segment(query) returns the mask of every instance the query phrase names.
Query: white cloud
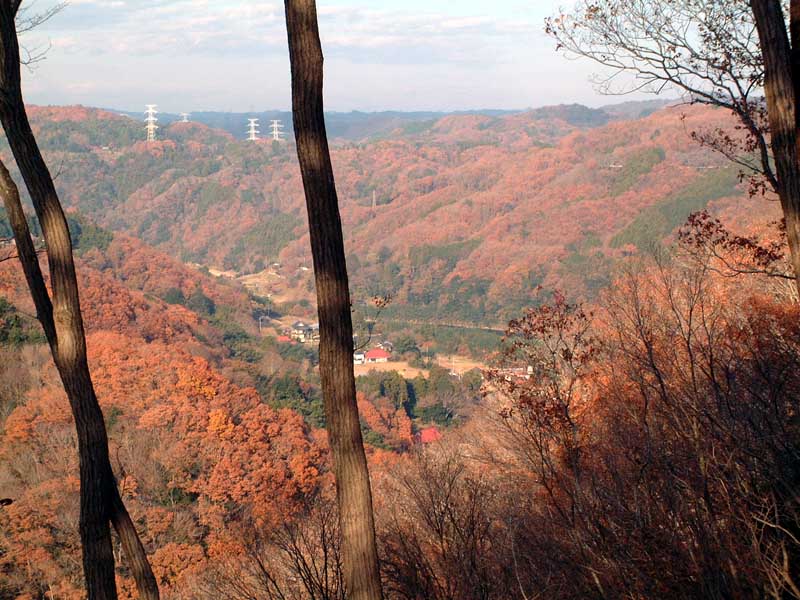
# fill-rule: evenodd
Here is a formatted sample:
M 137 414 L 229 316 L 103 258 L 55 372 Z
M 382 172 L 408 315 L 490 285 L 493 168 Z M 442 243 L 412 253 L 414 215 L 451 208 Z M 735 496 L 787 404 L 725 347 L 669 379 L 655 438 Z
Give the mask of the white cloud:
M 227 2 L 206 0 L 148 1 L 143 2 L 92 0 L 77 0 L 46 27 L 30 34 L 31 39 L 49 38 L 55 45 L 77 52 L 91 53 L 136 52 L 140 54 L 231 51 L 256 52 L 258 46 L 285 44 L 282 4 L 277 3 Z M 371 9 L 355 7 L 327 7 L 320 10 L 320 26 L 324 43 L 342 51 L 381 47 L 396 49 L 398 61 L 408 49 L 429 48 L 436 51 L 426 57 L 428 61 L 459 58 L 462 45 L 480 46 L 493 36 L 530 36 L 539 26 L 481 16 L 452 17 L 440 14 Z M 409 63 L 418 62 L 417 53 L 408 51 Z
M 180 94 L 180 98 L 160 102 L 165 110 L 209 108 L 248 110 L 251 103 L 260 108 L 286 108 L 288 104 L 288 63 L 283 3 L 244 0 L 72 0 L 65 11 L 24 40 L 32 45 L 53 44 L 49 57 L 27 81 L 27 91 L 32 101 L 58 103 L 77 102 L 134 108 L 153 95 Z M 531 16 L 496 16 L 497 11 L 459 13 L 453 3 L 445 10 L 418 10 L 399 0 L 374 1 L 364 6 L 319 3 L 320 27 L 325 54 L 327 107 L 339 109 L 420 108 L 519 107 L 569 99 L 559 92 L 560 81 L 569 82 L 569 93 L 583 88 L 583 100 L 593 95 L 587 83 L 589 65 L 577 65 L 579 74 L 565 73 L 565 63 L 543 39 L 541 24 Z

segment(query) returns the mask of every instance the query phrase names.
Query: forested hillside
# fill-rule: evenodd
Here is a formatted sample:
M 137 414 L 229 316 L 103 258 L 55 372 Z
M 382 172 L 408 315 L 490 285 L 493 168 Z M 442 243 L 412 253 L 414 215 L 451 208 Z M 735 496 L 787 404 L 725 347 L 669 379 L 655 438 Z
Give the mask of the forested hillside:
M 755 275 L 735 279 L 715 272 L 715 261 L 694 253 L 691 244 L 675 248 L 673 256 L 627 260 L 627 272 L 586 309 L 557 296 L 511 323 L 506 350 L 490 370 L 456 377 L 436 366 L 414 379 L 378 370 L 358 378 L 358 402 L 373 481 L 382 566 L 393 597 L 472 598 L 475 588 L 498 600 L 516 586 L 575 598 L 595 595 L 596 580 L 578 567 L 588 560 L 602 573 L 601 586 L 615 592 L 632 589 L 653 597 L 695 591 L 698 581 L 711 581 L 732 555 L 747 557 L 725 583 L 738 591 L 758 584 L 784 542 L 769 524 L 748 526 L 753 505 L 781 511 L 791 501 L 775 494 L 768 484 L 791 482 L 797 425 L 790 399 L 798 387 L 795 365 L 800 349 L 796 307 L 778 301 L 787 289 L 781 280 Z M 207 276 L 125 235 L 87 227 L 78 232 L 72 218 L 92 372 L 109 433 L 113 469 L 156 573 L 163 599 L 304 597 L 317 588 L 336 598 L 342 589 L 333 488 L 314 349 L 257 335 L 252 316 L 264 307 L 234 282 Z M 74 431 L 68 405 L 37 323 L 16 261 L 0 261 L 0 482 L 5 505 L 0 512 L 0 597 L 83 599 L 77 526 L 78 489 Z M 121 598 L 135 598 L 130 572 L 123 561 L 117 572 Z M 615 554 L 614 569 L 602 571 L 602 559 L 583 555 L 588 544 Z M 696 551 L 711 530 L 719 550 Z M 581 515 L 572 518 L 564 508 L 580 501 Z M 720 502 L 713 512 L 706 509 L 710 498 Z M 751 534 L 765 541 L 751 545 Z
M 748 199 L 734 168 L 689 141 L 690 131 L 729 124 L 724 112 L 694 108 L 646 111 L 632 120 L 574 106 L 500 116 L 458 115 L 405 125 L 383 139 L 333 145 L 359 333 L 365 337 L 368 299 L 391 294 L 392 302 L 377 315 L 377 330 L 391 332 L 399 362 L 359 374 L 357 401 L 375 487 L 376 515 L 386 579 L 400 597 L 468 598 L 471 589 L 546 588 L 569 585 L 587 592 L 595 583 L 571 574 L 585 540 L 598 543 L 587 520 L 602 513 L 618 533 L 634 518 L 621 503 L 609 517 L 598 508 L 604 493 L 622 499 L 616 485 L 644 491 L 661 476 L 658 470 L 636 479 L 637 457 L 612 464 L 616 436 L 637 442 L 632 452 L 707 453 L 714 474 L 698 474 L 690 456 L 680 462 L 675 477 L 737 478 L 713 458 L 714 450 L 666 433 L 647 433 L 648 422 L 618 415 L 620 407 L 651 401 L 630 391 L 662 367 L 669 374 L 665 399 L 692 391 L 683 371 L 670 362 L 673 336 L 653 319 L 673 292 L 683 298 L 671 307 L 679 324 L 697 304 L 734 296 L 740 304 L 757 301 L 766 321 L 750 319 L 737 307 L 715 317 L 709 331 L 688 341 L 690 354 L 734 333 L 769 347 L 772 332 L 782 330 L 787 346 L 768 350 L 788 362 L 797 349 L 794 310 L 773 303 L 784 287 L 768 278 L 734 280 L 713 273 L 711 260 L 684 239 L 677 261 L 649 257 L 654 245 L 670 243 L 691 212 L 709 208 L 737 231 L 774 235 L 775 208 L 761 198 Z M 197 123 L 170 125 L 156 144 L 141 142 L 141 123 L 103 111 L 75 108 L 33 108 L 35 128 L 68 211 L 88 334 L 89 361 L 109 433 L 113 467 L 166 598 L 273 598 L 278 588 L 302 598 L 313 588 L 341 594 L 335 510 L 316 345 L 296 343 L 271 322 L 294 314 L 313 319 L 309 245 L 298 169 L 291 144 L 247 143 Z M 67 403 L 50 359 L 12 245 L 2 245 L 0 259 L 0 487 L 11 503 L 0 512 L 0 597 L 81 599 L 75 442 Z M 572 466 L 560 462 L 556 473 L 542 475 L 530 452 L 570 452 L 558 422 L 532 423 L 529 370 L 547 359 L 533 342 L 530 357 L 487 355 L 501 348 L 499 336 L 448 339 L 425 327 L 439 323 L 498 325 L 521 315 L 508 334 L 576 341 L 554 364 L 559 379 L 573 373 L 582 381 L 573 418 L 576 433 L 612 471 L 587 460 L 594 488 L 584 521 L 554 520 L 550 514 L 582 491 L 571 488 Z M 697 524 L 693 515 L 703 496 L 692 490 L 675 493 L 686 537 L 699 536 L 694 527 L 715 527 L 764 494 L 732 492 L 724 516 Z M 641 551 L 679 566 L 678 585 L 688 586 L 718 562 L 699 567 L 678 541 L 664 534 L 656 546 L 643 541 Z M 729 363 L 746 385 L 762 381 L 747 344 L 732 341 L 721 349 Z M 480 355 L 494 368 L 457 373 L 436 363 L 443 351 Z M 616 590 L 641 572 L 638 556 L 619 560 L 619 574 L 605 577 L 602 584 Z M 651 325 L 657 340 L 656 364 L 642 366 L 625 348 L 647 342 Z M 735 426 L 722 417 L 712 423 L 726 448 L 735 451 Z M 122 597 L 133 597 L 131 573 L 123 565 L 117 573 Z M 601 316 L 591 319 L 565 298 L 588 300 Z M 719 535 L 727 552 L 746 552 L 734 534 Z M 665 410 L 654 417 L 667 430 L 684 417 Z M 764 451 L 755 441 L 736 457 L 736 470 L 748 466 L 748 452 Z M 430 519 L 440 519 L 443 536 L 459 536 L 457 545 L 438 541 Z M 629 330 L 625 316 L 643 308 L 641 330 Z M 538 482 L 552 476 L 556 497 L 544 497 Z M 616 553 L 628 543 L 616 533 L 605 541 Z M 537 447 L 535 435 L 543 430 L 555 446 Z M 740 389 L 712 373 L 707 384 Z M 5 214 L 0 211 L 0 238 L 11 234 Z M 747 569 L 736 579 L 743 586 L 758 575 Z M 758 427 L 770 428 L 774 417 L 758 414 Z M 514 556 L 528 565 L 523 574 L 514 570 Z M 728 243 L 726 256 L 749 248 Z M 551 561 L 555 547 L 565 557 L 562 565 Z M 649 578 L 632 584 L 646 591 Z M 477 556 L 482 567 L 468 571 Z
M 587 0 L 520 2 L 387 2 L 116 1 L 32 2 L 0 2 L 0 510 L 0 600 L 800 600 L 800 9 L 800 0 Z M 291 110 L 165 114 L 149 103 L 145 115 L 100 107 L 134 107 L 148 101 L 169 109 L 276 106 Z M 379 112 L 325 112 L 325 108 L 398 108 Z
M 253 525 L 289 524 L 301 514 L 330 511 L 331 488 L 316 347 L 259 335 L 256 318 L 270 312 L 269 302 L 248 293 L 239 283 L 202 273 L 123 233 L 113 233 L 89 223 L 82 215 L 71 214 L 69 222 L 75 248 L 91 370 L 111 441 L 112 462 L 123 494 L 152 557 L 154 568 L 166 597 L 210 569 L 228 570 L 221 559 Z M 78 498 L 74 428 L 69 407 L 46 345 L 12 244 L 0 245 L 0 491 L 10 503 L 0 513 L 0 598 L 29 598 L 47 594 L 62 598 L 81 598 L 80 550 L 76 534 Z M 416 378 L 406 380 L 396 372 L 372 372 L 357 379 L 363 436 L 376 461 L 392 461 L 412 446 L 419 431 L 436 426 L 447 428 L 461 422 L 479 399 L 480 374 L 458 379 L 432 364 Z M 134 585 L 128 573 L 120 574 L 122 597 L 130 597 Z M 8 230 L 8 222 L 0 212 L 0 236 Z M 255 488 L 251 476 L 256 464 L 260 465 Z
M 336 143 L 333 151 L 356 301 L 357 333 L 365 336 L 366 299 L 391 294 L 392 302 L 378 314 L 377 330 L 391 331 L 399 361 L 357 377 L 359 414 L 375 487 L 376 516 L 386 577 L 397 594 L 466 598 L 470 589 L 507 590 L 514 580 L 527 588 L 591 590 L 594 582 L 571 574 L 584 543 L 598 543 L 588 521 L 552 520 L 564 502 L 592 502 L 585 510 L 598 512 L 604 494 L 624 498 L 617 486 L 643 490 L 661 478 L 638 480 L 613 438 L 597 443 L 606 427 L 636 436 L 634 455 L 651 444 L 677 444 L 675 452 L 688 453 L 692 442 L 648 431 L 649 421 L 619 416 L 620 407 L 646 402 L 630 391 L 654 372 L 666 378 L 665 398 L 692 392 L 681 368 L 670 372 L 674 337 L 655 317 L 674 293 L 681 297 L 672 307 L 678 323 L 728 297 L 737 298 L 731 311 L 717 314 L 698 340 L 691 334 L 682 364 L 710 347 L 737 370 L 736 381 L 762 381 L 746 338 L 787 362 L 796 350 L 793 310 L 773 303 L 785 288 L 768 278 L 729 279 L 704 249 L 709 241 L 731 261 L 745 259 L 753 248 L 714 229 L 690 228 L 673 262 L 651 249 L 670 243 L 690 212 L 708 209 L 737 231 L 775 237 L 776 207 L 742 189 L 736 170 L 690 141 L 689 132 L 729 124 L 724 112 L 693 108 L 659 110 L 632 120 L 574 106 L 502 116 L 459 115 L 405 125 L 381 140 Z M 166 598 L 269 597 L 279 589 L 301 598 L 312 589 L 342 591 L 337 557 L 336 518 L 316 347 L 279 335 L 282 316 L 314 316 L 308 237 L 298 170 L 291 144 L 247 143 L 197 123 L 170 125 L 156 144 L 141 142 L 141 123 L 103 111 L 77 108 L 33 108 L 37 133 L 68 210 L 87 328 L 90 365 L 109 432 L 112 464 Z M 0 596 L 81 598 L 81 582 L 76 535 L 77 479 L 71 418 L 16 260 L 0 260 L 1 431 L 0 486 L 12 503 L 0 513 Z M 567 388 L 573 428 L 611 472 L 590 461 L 542 474 L 529 453 L 571 451 L 558 422 L 532 422 L 536 380 L 520 376 L 547 358 L 537 341 L 525 349 L 533 355 L 501 354 L 487 371 L 450 372 L 436 363 L 436 353 L 460 351 L 482 356 L 501 347 L 499 336 L 445 339 L 425 324 L 466 323 L 500 324 L 519 315 L 507 338 L 556 339 L 558 381 L 580 380 L 581 388 Z M 698 523 L 693 515 L 702 495 L 686 492 L 675 515 L 688 539 L 702 538 L 704 527 L 717 527 L 725 551 L 768 556 L 742 545 L 729 525 L 749 502 L 767 502 L 763 493 L 730 492 L 725 515 Z M 680 540 L 663 535 L 656 547 L 643 541 L 641 551 L 680 568 L 678 587 L 705 575 Z M 692 447 L 691 452 L 708 454 L 713 473 L 699 474 L 689 457 L 673 477 L 710 478 L 707 485 L 723 487 L 740 476 L 714 459 L 714 448 Z M 730 453 L 741 443 L 724 414 L 710 424 Z M 640 365 L 625 349 L 651 341 L 657 339 L 653 365 Z M 736 455 L 736 469 L 780 467 L 749 464 L 747 452 L 768 452 L 755 441 Z M 615 503 L 611 526 L 622 531 L 635 516 Z M 458 545 L 438 543 L 429 519 L 441 519 L 442 535 L 460 536 Z M 619 560 L 620 573 L 643 573 L 639 555 Z M 601 316 L 592 319 L 565 299 L 588 299 Z M 665 407 L 655 418 L 662 429 L 684 422 Z M 125 566 L 118 571 L 121 594 L 131 598 L 133 582 Z M 574 468 L 587 469 L 593 488 L 573 487 Z M 747 318 L 746 303 L 757 302 L 767 321 Z M 775 415 L 753 414 L 759 427 L 772 428 Z M 712 373 L 706 385 L 741 390 Z M 622 590 L 624 581 L 607 574 L 601 585 Z M 417 573 L 445 577 L 451 593 Z M 759 574 L 745 569 L 735 583 L 744 587 Z M 614 553 L 628 542 L 614 536 L 605 542 Z M 785 336 L 786 347 L 770 349 L 776 330 Z M 541 494 L 540 480 L 556 487 L 552 499 Z M 691 397 L 700 410 L 713 410 L 701 394 Z M 514 503 L 504 488 L 538 503 Z M 647 591 L 653 573 L 630 584 Z M 546 448 L 535 446 L 538 433 L 552 437 Z M 639 331 L 626 325 L 641 307 Z M 552 563 L 551 548 L 559 548 L 565 563 Z M 0 212 L 0 238 L 11 233 Z M 14 246 L 6 243 L 1 257 L 13 259 Z M 528 564 L 514 575 L 513 556 Z M 779 402 L 769 409 L 779 415 L 790 409 Z M 474 559 L 484 565 L 463 579 Z M 723 347 L 712 340 L 743 336 Z M 658 512 L 661 502 L 642 505 Z
M 614 262 L 621 256 L 643 251 L 654 240 L 666 240 L 691 212 L 707 208 L 732 218 L 745 214 L 773 216 L 768 203 L 747 201 L 735 167 L 690 142 L 690 132 L 731 125 L 727 113 L 700 107 L 637 110 L 644 117 L 624 119 L 636 110 L 622 105 L 618 116 L 573 105 L 500 116 L 458 115 L 406 124 L 380 140 L 336 143 L 333 156 L 341 200 L 349 267 L 357 298 L 392 295 L 388 316 L 416 320 L 501 324 L 531 302 L 536 286 L 564 289 L 574 297 L 592 297 L 608 283 Z M 297 268 L 311 265 L 299 173 L 291 144 L 266 141 L 252 144 L 196 123 L 174 123 L 161 131 L 161 142 L 144 145 L 140 122 L 88 108 L 41 108 L 33 111 L 35 128 L 49 160 L 59 174 L 56 181 L 65 203 L 111 231 L 123 231 L 188 262 L 238 274 L 258 273 L 278 261 L 283 287 L 295 289 L 294 297 L 311 297 L 310 273 Z

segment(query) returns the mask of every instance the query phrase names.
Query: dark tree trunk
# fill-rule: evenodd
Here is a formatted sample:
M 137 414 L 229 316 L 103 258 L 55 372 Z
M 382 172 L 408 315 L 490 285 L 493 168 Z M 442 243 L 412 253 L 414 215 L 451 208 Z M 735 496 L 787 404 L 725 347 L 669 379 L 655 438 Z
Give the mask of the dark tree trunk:
M 790 0 L 790 32 L 791 54 L 791 67 L 796 106 L 800 98 L 800 0 Z M 795 113 L 796 125 L 796 129 L 800 130 L 800 111 L 796 107 Z
M 787 234 L 797 286 L 800 295 L 800 169 L 798 143 L 800 116 L 800 38 L 800 1 L 790 0 L 790 23 L 791 45 L 780 0 L 751 0 L 751 5 L 758 30 L 764 64 L 765 78 L 764 88 L 767 104 L 772 149 L 777 173 L 779 194 L 787 229 Z M 787 488 L 781 489 L 778 495 L 777 519 L 784 521 L 788 533 L 796 538 L 800 532 L 793 510 L 787 514 L 783 507 L 796 505 L 796 487 L 799 482 L 795 481 Z M 800 554 L 790 545 L 785 556 L 785 567 L 782 574 L 789 589 L 796 589 L 796 582 L 800 576 Z
M 778 190 L 786 226 L 791 260 L 796 280 L 797 290 L 800 295 L 800 165 L 798 161 L 798 119 L 793 71 L 796 67 L 790 44 L 780 0 L 750 0 L 758 32 L 764 65 L 765 77 L 764 85 L 769 121 L 771 142 L 778 182 Z M 800 37 L 800 20 L 800 7 L 795 0 L 791 4 L 791 26 L 793 36 Z
M 158 600 L 158 588 L 143 547 L 119 495 L 108 454 L 108 440 L 102 413 L 95 394 L 88 367 L 85 338 L 69 231 L 51 176 L 43 159 L 29 124 L 21 93 L 19 49 L 15 24 L 19 0 L 1 0 L 0 5 L 0 118 L 16 161 L 27 186 L 45 239 L 53 298 L 48 294 L 21 205 L 17 188 L 4 165 L 0 164 L 0 190 L 12 225 L 23 270 L 56 365 L 70 403 L 77 430 L 80 464 L 80 533 L 87 593 L 90 600 L 111 600 L 117 597 L 115 580 L 114 561 L 109 522 L 117 529 L 142 599 Z
M 320 371 L 340 516 L 345 587 L 349 600 L 377 600 L 382 597 L 375 537 L 371 490 L 356 401 L 353 367 L 353 336 L 350 299 L 341 222 L 323 115 L 323 59 L 314 0 L 286 0 L 285 5 L 292 78 L 293 117 L 298 156 L 305 192 L 316 286 L 320 332 Z

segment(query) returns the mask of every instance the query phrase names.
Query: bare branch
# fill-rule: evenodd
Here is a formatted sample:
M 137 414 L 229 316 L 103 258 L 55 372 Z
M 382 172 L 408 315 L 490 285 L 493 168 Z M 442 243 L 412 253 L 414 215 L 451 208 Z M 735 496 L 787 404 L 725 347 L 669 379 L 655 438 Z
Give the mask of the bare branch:
M 20 255 L 16 254 L 12 254 L 2 257 L 0 257 L 0 263 L 16 259 L 20 259 Z M 45 253 L 45 249 L 41 249 L 34 252 L 37 256 Z
M 22 0 L 14 0 L 16 6 L 14 10 L 16 15 L 15 20 L 17 35 L 21 36 L 33 30 L 47 22 L 67 7 L 67 1 L 60 2 L 40 12 L 35 11 L 35 1 L 21 8 Z M 21 56 L 20 63 L 32 70 L 36 64 L 44 60 L 52 45 L 49 40 L 46 45 L 35 46 L 31 47 L 20 45 L 20 52 Z
M 705 0 L 679 0 L 672 2 L 653 2 L 649 0 L 581 0 L 572 12 L 547 19 L 546 32 L 556 40 L 558 48 L 569 57 L 590 59 L 604 70 L 592 80 L 602 94 L 618 95 L 642 92 L 655 94 L 678 93 L 689 103 L 715 106 L 729 109 L 741 123 L 744 137 L 735 148 L 725 136 L 717 140 L 711 132 L 691 132 L 696 140 L 753 172 L 752 176 L 764 179 L 777 191 L 777 180 L 772 169 L 769 149 L 766 110 L 763 99 L 753 95 L 761 90 L 765 78 L 756 27 L 747 1 L 709 2 Z M 760 165 L 741 157 L 756 152 Z M 751 189 L 760 189 L 758 185 L 751 185 Z

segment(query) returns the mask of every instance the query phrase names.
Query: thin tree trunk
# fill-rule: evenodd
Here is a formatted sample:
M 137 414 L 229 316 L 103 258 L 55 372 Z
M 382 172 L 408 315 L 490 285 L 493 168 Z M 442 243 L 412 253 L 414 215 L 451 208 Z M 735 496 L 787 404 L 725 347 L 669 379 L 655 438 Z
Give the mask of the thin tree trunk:
M 348 600 L 377 600 L 382 597 L 375 536 L 371 490 L 356 401 L 353 367 L 353 336 L 350 298 L 340 215 L 323 114 L 323 59 L 314 0 L 285 0 L 286 17 L 292 77 L 293 116 L 297 150 L 305 192 L 316 286 L 320 329 L 320 372 L 340 515 L 344 579 Z
M 52 300 L 47 291 L 22 208 L 17 188 L 4 164 L 0 163 L 0 191 L 9 216 L 26 279 L 75 419 L 80 459 L 80 533 L 87 593 L 90 600 L 111 600 L 117 598 L 113 554 L 109 523 L 114 522 L 126 553 L 142 599 L 151 600 L 159 599 L 158 588 L 143 547 L 119 495 L 108 454 L 108 440 L 102 413 L 95 394 L 88 367 L 85 337 L 68 226 L 51 177 L 29 124 L 21 93 L 19 49 L 15 24 L 19 0 L 1 0 L 0 8 L 0 118 L 14 156 L 28 188 L 45 239 L 52 290 Z
M 765 82 L 764 86 L 769 120 L 771 144 L 777 173 L 779 196 L 785 220 L 791 260 L 796 280 L 797 290 L 800 295 L 800 165 L 798 161 L 797 111 L 793 75 L 793 59 L 780 0 L 750 0 L 759 36 L 765 72 Z M 800 11 L 794 0 L 792 10 L 795 15 Z

